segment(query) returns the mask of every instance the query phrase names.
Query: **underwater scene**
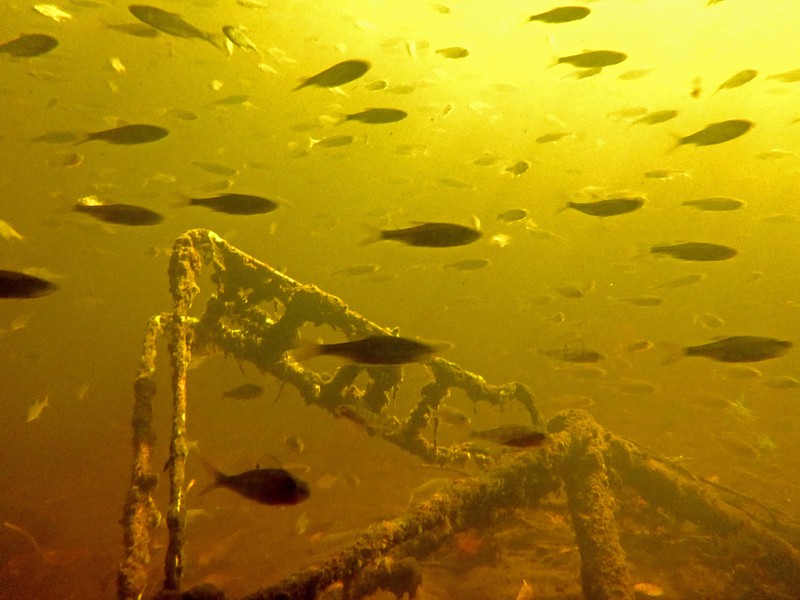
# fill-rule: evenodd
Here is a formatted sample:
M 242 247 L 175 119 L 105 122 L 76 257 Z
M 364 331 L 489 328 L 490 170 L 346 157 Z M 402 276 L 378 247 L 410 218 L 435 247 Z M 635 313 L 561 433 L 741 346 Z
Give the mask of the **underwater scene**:
M 115 598 L 417 598 L 424 600 L 632 598 L 796 598 L 800 583 L 800 61 L 797 52 L 800 5 L 782 0 L 602 0 L 579 2 L 441 0 L 141 0 L 54 0 L 55 4 L 10 0 L 0 4 L 0 485 L 0 600 Z

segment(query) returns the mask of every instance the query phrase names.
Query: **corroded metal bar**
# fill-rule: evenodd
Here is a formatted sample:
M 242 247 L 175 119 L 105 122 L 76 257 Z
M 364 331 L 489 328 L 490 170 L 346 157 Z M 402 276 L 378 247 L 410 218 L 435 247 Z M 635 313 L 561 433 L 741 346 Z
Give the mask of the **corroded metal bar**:
M 158 339 L 162 332 L 164 316 L 154 316 L 148 322 L 145 333 L 144 345 L 134 386 L 135 398 L 132 426 L 133 461 L 130 485 L 122 517 L 125 554 L 119 568 L 117 580 L 119 600 L 135 600 L 141 597 L 146 586 L 147 568 L 150 561 L 150 546 L 151 532 L 160 522 L 160 514 L 152 497 L 159 477 L 152 469 L 152 456 L 155 443 L 155 434 L 152 428 L 152 397 L 157 393 L 154 378 Z
M 180 590 L 184 564 L 185 524 L 185 465 L 187 452 L 186 441 L 186 415 L 187 407 L 186 376 L 191 357 L 193 335 L 193 321 L 188 315 L 194 299 L 200 290 L 196 280 L 202 268 L 202 259 L 188 237 L 182 236 L 175 241 L 168 272 L 175 311 L 170 321 L 170 353 L 172 373 L 173 410 L 169 457 L 167 463 L 170 483 L 169 506 L 166 517 L 169 538 L 165 559 L 164 590 Z
M 428 429 L 442 400 L 452 388 L 463 390 L 469 399 L 503 406 L 514 401 L 525 408 L 535 429 L 546 429 L 529 388 L 519 383 L 494 385 L 438 356 L 423 363 L 431 378 L 419 391 L 419 401 L 407 416 L 393 414 L 393 400 L 402 380 L 402 369 L 344 364 L 328 377 L 295 362 L 290 353 L 301 327 L 309 323 L 331 326 L 350 338 L 374 334 L 397 334 L 350 310 L 341 300 L 311 285 L 303 285 L 236 249 L 210 231 L 196 229 L 176 239 L 169 270 L 174 313 L 155 317 L 149 322 L 136 387 L 133 427 L 134 463 L 124 517 L 126 555 L 118 573 L 119 600 L 140 598 L 145 588 L 151 531 L 160 517 L 152 497 L 158 476 L 151 470 L 154 441 L 152 426 L 156 340 L 166 332 L 169 336 L 172 372 L 173 412 L 169 460 L 170 504 L 167 514 L 169 538 L 165 567 L 164 598 L 181 594 L 185 522 L 186 372 L 193 353 L 225 352 L 295 386 L 305 402 L 359 423 L 366 430 L 433 464 L 460 464 L 472 458 L 486 470 L 482 476 L 455 481 L 449 489 L 396 519 L 373 526 L 352 545 L 326 561 L 299 572 L 283 582 L 252 594 L 250 600 L 309 598 L 337 581 L 352 586 L 365 571 L 360 585 L 383 587 L 383 579 L 404 576 L 408 588 L 386 588 L 411 594 L 418 578 L 413 563 L 395 572 L 379 562 L 388 555 L 402 560 L 405 550 L 417 557 L 429 553 L 453 532 L 491 521 L 499 512 L 525 504 L 559 488 L 563 479 L 582 557 L 582 576 L 585 594 L 591 598 L 633 598 L 630 577 L 614 519 L 615 500 L 609 487 L 607 468 L 616 470 L 622 481 L 635 487 L 643 497 L 718 533 L 739 532 L 751 537 L 765 548 L 764 565 L 786 582 L 800 581 L 800 553 L 766 524 L 731 506 L 695 478 L 651 457 L 636 445 L 606 432 L 584 411 L 564 411 L 548 423 L 550 443 L 546 447 L 501 457 L 482 456 L 467 443 L 444 447 L 428 440 Z M 199 317 L 188 316 L 200 289 L 198 282 L 204 264 L 211 267 L 210 282 L 215 286 Z M 206 597 L 200 589 L 195 597 L 190 589 L 182 598 Z M 359 383 L 362 373 L 367 375 L 367 384 Z
M 714 535 L 728 536 L 737 534 L 757 542 L 763 549 L 763 556 L 755 560 L 761 567 L 770 571 L 779 579 L 795 587 L 800 581 L 800 550 L 748 513 L 723 501 L 712 485 L 699 479 L 683 469 L 677 469 L 651 456 L 631 441 L 606 433 L 607 455 L 608 464 L 623 475 L 626 483 L 634 487 L 643 498 L 653 504 L 664 508 L 676 516 L 696 523 Z
M 479 525 L 488 525 L 510 508 L 528 503 L 532 503 L 559 488 L 560 482 L 549 467 L 548 449 L 544 449 L 507 455 L 495 469 L 479 477 L 456 480 L 430 500 L 416 505 L 404 516 L 372 526 L 351 545 L 327 560 L 296 573 L 279 583 L 246 596 L 243 600 L 312 600 L 320 592 L 338 581 L 350 581 L 365 569 L 403 544 L 413 544 L 413 554 L 419 556 L 428 555 L 455 532 Z M 186 600 L 195 598 L 190 590 L 183 595 Z
M 610 490 L 604 456 L 605 447 L 601 437 L 602 430 L 587 412 L 575 410 L 563 412 L 549 423 L 552 432 L 566 431 L 569 435 L 569 444 L 559 463 L 561 475 L 565 483 L 568 504 L 581 556 L 581 574 L 583 591 L 587 598 L 594 600 L 634 600 L 634 591 L 625 553 L 621 546 L 614 513 L 616 502 Z

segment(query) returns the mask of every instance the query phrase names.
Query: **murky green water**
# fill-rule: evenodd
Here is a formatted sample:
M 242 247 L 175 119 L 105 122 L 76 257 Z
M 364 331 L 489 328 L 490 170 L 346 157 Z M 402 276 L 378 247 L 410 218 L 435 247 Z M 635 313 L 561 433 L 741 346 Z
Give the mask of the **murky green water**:
M 530 385 L 546 415 L 575 405 L 589 410 L 602 425 L 668 456 L 682 457 L 687 467 L 797 516 L 800 378 L 797 349 L 761 363 L 729 364 L 696 357 L 663 365 L 679 348 L 739 334 L 799 342 L 800 213 L 796 188 L 800 165 L 800 84 L 781 74 L 800 68 L 793 51 L 800 14 L 792 2 L 725 0 L 708 7 L 703 0 L 592 2 L 588 18 L 560 25 L 525 20 L 555 6 L 540 2 L 263 2 L 158 2 L 204 32 L 212 32 L 212 43 L 148 32 L 122 2 L 72 0 L 58 5 L 72 17 L 55 21 L 23 1 L 0 5 L 0 43 L 30 32 L 57 37 L 58 47 L 33 59 L 0 54 L 0 218 L 20 234 L 0 237 L 0 269 L 30 272 L 58 284 L 58 292 L 36 299 L 0 299 L 0 486 L 0 599 L 113 597 L 121 536 L 118 521 L 129 478 L 132 387 L 146 319 L 171 307 L 165 270 L 172 241 L 187 228 L 209 228 L 249 254 L 338 296 L 367 318 L 411 336 L 452 342 L 444 356 L 494 382 L 520 381 Z M 189 436 L 210 460 L 230 473 L 275 459 L 305 471 L 312 497 L 302 505 L 281 509 L 254 505 L 225 491 L 192 498 L 186 583 L 210 582 L 239 595 L 317 561 L 369 524 L 402 513 L 414 488 L 432 477 L 415 459 L 304 403 L 289 389 L 273 404 L 279 385 L 250 366 L 217 355 L 190 372 Z M 399 228 L 433 220 L 471 226 L 477 217 L 484 235 L 476 243 L 450 248 L 411 247 L 394 242 L 360 245 L 373 228 Z M 107 224 L 72 209 L 78 199 L 93 195 L 102 201 L 143 206 L 166 217 L 161 224 L 144 227 Z M 280 203 L 274 213 L 248 216 L 221 214 L 187 201 L 229 192 L 261 195 Z M 74 140 L 125 124 L 150 124 L 169 130 L 164 139 L 130 146 Z M 344 60 L 369 60 L 370 71 L 339 88 L 294 88 L 303 80 Z M 709 242 L 737 250 L 733 259 L 697 262 L 650 253 L 652 245 Z M 562 209 L 566 203 L 623 197 L 644 197 L 643 207 L 605 218 Z M 675 144 L 709 125 L 735 119 L 756 124 L 742 136 L 714 145 Z M 553 60 L 588 50 L 624 52 L 627 59 L 592 73 Z M 487 427 L 518 417 L 456 398 L 452 403 Z M 343 118 L 370 108 L 393 108 L 409 113 L 404 120 L 378 125 Z M 223 50 L 222 26 L 241 26 L 258 51 Z M 711 197 L 734 197 L 745 203 L 735 210 L 709 211 L 681 203 Z M 251 401 L 222 398 L 222 392 L 247 382 L 261 383 L 267 392 Z M 156 415 L 165 459 L 169 399 L 162 393 Z M 564 350 L 597 352 L 599 361 L 579 364 L 554 357 Z M 424 597 L 460 597 L 438 581 Z M 189 475 L 203 488 L 210 476 L 190 460 Z M 668 109 L 678 115 L 662 122 L 634 121 Z M 151 592 L 157 591 L 162 548 L 156 548 Z M 512 208 L 528 212 L 520 221 L 496 218 Z M 425 367 L 411 365 L 406 378 L 423 380 Z M 291 435 L 303 439 L 303 452 L 284 442 Z M 516 578 L 502 597 L 513 598 L 520 585 Z M 167 363 L 158 376 L 168 390 Z M 455 441 L 469 431 L 445 433 Z M 407 411 L 414 398 L 397 401 Z

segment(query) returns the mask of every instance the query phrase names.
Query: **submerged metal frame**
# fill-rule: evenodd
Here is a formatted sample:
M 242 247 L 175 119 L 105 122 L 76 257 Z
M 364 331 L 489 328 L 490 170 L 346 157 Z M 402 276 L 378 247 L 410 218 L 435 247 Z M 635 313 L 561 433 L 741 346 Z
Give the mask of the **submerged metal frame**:
M 800 552 L 784 538 L 785 530 L 778 519 L 754 515 L 722 499 L 742 496 L 698 478 L 686 470 L 602 429 L 586 411 L 567 410 L 544 422 L 527 387 L 519 383 L 495 385 L 439 357 L 425 360 L 432 379 L 421 388 L 417 405 L 402 419 L 384 414 L 402 380 L 402 368 L 344 365 L 329 378 L 302 366 L 289 356 L 300 328 L 308 323 L 331 326 L 350 338 L 394 333 L 353 312 L 339 299 L 311 285 L 303 285 L 242 252 L 209 230 L 193 229 L 178 237 L 169 264 L 170 289 L 174 302 L 173 312 L 154 316 L 148 322 L 136 381 L 133 420 L 133 461 L 130 487 L 123 510 L 124 554 L 118 573 L 118 600 L 139 600 L 148 588 L 151 535 L 162 519 L 153 495 L 159 478 L 154 466 L 155 435 L 152 427 L 157 341 L 167 336 L 172 369 L 172 428 L 167 466 L 170 490 L 166 521 L 169 538 L 160 597 L 209 598 L 208 586 L 182 591 L 184 565 L 186 425 L 186 373 L 193 353 L 225 352 L 296 387 L 305 402 L 323 408 L 335 416 L 355 420 L 371 435 L 379 436 L 431 464 L 460 465 L 472 459 L 483 467 L 482 475 L 456 480 L 431 499 L 413 506 L 404 516 L 372 526 L 350 546 L 276 584 L 248 595 L 246 600 L 311 599 L 334 584 L 341 584 L 347 598 L 360 598 L 380 588 L 413 597 L 422 577 L 413 558 L 390 558 L 392 550 L 413 545 L 413 556 L 425 556 L 458 531 L 490 521 L 507 509 L 525 505 L 563 488 L 581 556 L 581 582 L 587 599 L 634 599 L 634 589 L 615 520 L 617 504 L 609 483 L 610 472 L 648 501 L 717 535 L 741 534 L 758 542 L 765 551 L 760 565 L 789 586 L 800 581 Z M 436 438 L 436 409 L 452 388 L 462 389 L 470 400 L 502 405 L 517 401 L 528 413 L 533 427 L 548 431 L 549 443 L 541 448 L 493 457 L 468 444 L 438 445 Z M 189 315 L 200 289 L 197 280 L 207 265 L 212 266 L 211 282 L 216 286 L 199 317 Z M 369 381 L 360 388 L 355 379 L 364 371 Z M 423 435 L 434 424 L 432 441 Z

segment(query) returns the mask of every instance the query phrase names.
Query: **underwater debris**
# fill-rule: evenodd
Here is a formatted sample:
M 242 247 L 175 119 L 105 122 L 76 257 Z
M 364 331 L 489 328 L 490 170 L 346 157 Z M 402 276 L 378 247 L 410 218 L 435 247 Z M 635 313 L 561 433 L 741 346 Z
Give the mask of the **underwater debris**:
M 626 485 L 647 502 L 716 536 L 739 536 L 759 546 L 758 564 L 775 582 L 787 586 L 786 599 L 800 576 L 800 552 L 783 537 L 786 530 L 773 511 L 749 498 L 749 508 L 757 504 L 759 515 L 739 507 L 744 496 L 714 483 L 699 479 L 685 469 L 601 428 L 584 410 L 564 410 L 545 423 L 528 388 L 518 383 L 490 385 L 483 378 L 439 357 L 427 362 L 430 378 L 419 390 L 419 401 L 406 416 L 386 413 L 402 380 L 401 368 L 343 365 L 326 377 L 285 358 L 305 323 L 326 324 L 351 338 L 392 333 L 354 312 L 340 300 L 311 285 L 303 285 L 235 249 L 212 232 L 191 229 L 175 241 L 169 269 L 174 311 L 153 316 L 147 324 L 135 390 L 131 483 L 123 513 L 125 555 L 118 572 L 118 599 L 139 599 L 148 585 L 151 535 L 162 519 L 154 498 L 160 470 L 153 463 L 155 439 L 153 427 L 156 354 L 161 336 L 170 338 L 173 407 L 170 455 L 167 466 L 170 484 L 167 518 L 168 536 L 161 598 L 195 599 L 226 596 L 208 583 L 183 591 L 186 507 L 185 487 L 186 431 L 186 374 L 193 353 L 223 351 L 295 387 L 304 401 L 335 415 L 347 412 L 367 424 L 369 432 L 432 464 L 457 466 L 473 457 L 483 472 L 459 478 L 396 518 L 371 525 L 354 543 L 274 584 L 247 595 L 248 600 L 308 599 L 327 589 L 359 590 L 354 599 L 382 588 L 398 596 L 415 594 L 422 574 L 417 563 L 461 531 L 489 525 L 519 506 L 536 506 L 544 497 L 564 489 L 582 561 L 581 578 L 586 597 L 634 599 L 634 585 L 622 549 L 609 473 L 614 472 L 615 490 Z M 548 443 L 532 452 L 510 452 L 494 457 L 480 456 L 470 444 L 442 446 L 424 437 L 451 387 L 462 390 L 467 399 L 503 406 L 515 401 L 529 413 L 532 428 L 547 433 Z M 200 289 L 197 280 L 205 264 L 213 267 L 216 292 L 209 295 L 200 317 L 188 316 Z M 261 307 L 280 304 L 283 310 L 271 312 Z M 363 372 L 367 383 L 355 382 Z

